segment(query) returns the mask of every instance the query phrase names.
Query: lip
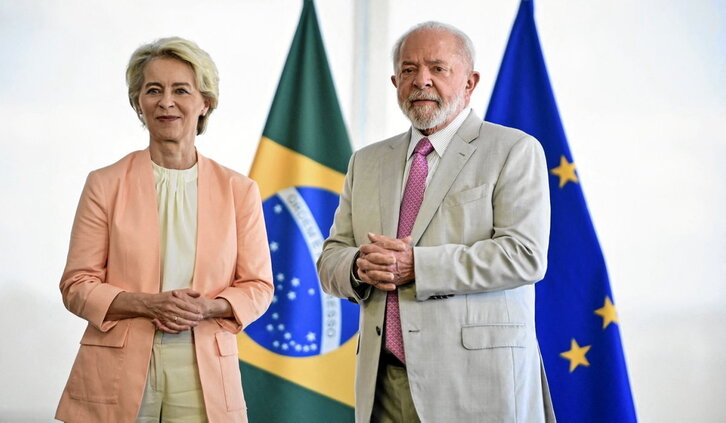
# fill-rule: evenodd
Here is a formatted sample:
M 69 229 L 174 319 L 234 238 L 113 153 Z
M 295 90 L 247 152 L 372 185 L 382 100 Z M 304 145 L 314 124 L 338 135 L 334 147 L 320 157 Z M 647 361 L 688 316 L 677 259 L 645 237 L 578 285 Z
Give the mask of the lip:
M 430 103 L 437 104 L 439 103 L 435 100 L 423 99 L 415 99 L 417 100 L 412 100 L 411 103 L 412 105 L 421 104 L 428 104 Z
M 156 119 L 162 122 L 171 122 L 176 120 L 180 118 L 179 116 L 160 116 L 156 117 Z

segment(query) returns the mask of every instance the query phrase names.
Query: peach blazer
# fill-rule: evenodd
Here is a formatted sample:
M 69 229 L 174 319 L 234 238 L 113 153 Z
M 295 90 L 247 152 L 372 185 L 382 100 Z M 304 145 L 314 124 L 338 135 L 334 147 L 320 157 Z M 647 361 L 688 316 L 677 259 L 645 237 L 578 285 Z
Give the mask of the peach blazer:
M 105 320 L 106 311 L 117 294 L 124 291 L 158 293 L 160 289 L 160 233 L 154 180 L 149 149 L 131 153 L 114 164 L 90 173 L 80 199 L 72 231 L 66 267 L 60 285 L 64 304 L 71 312 L 89 322 L 80 342 L 80 348 L 56 413 L 56 419 L 71 422 L 132 422 L 136 419 L 145 387 L 155 329 L 149 318 L 135 318 L 112 321 Z M 225 298 L 232 306 L 235 319 L 207 319 L 194 329 L 196 356 L 207 414 L 210 422 L 247 422 L 246 408 L 241 385 L 236 334 L 260 316 L 270 304 L 273 295 L 272 272 L 259 190 L 253 181 L 198 154 L 198 225 L 197 248 L 192 288 L 209 298 Z

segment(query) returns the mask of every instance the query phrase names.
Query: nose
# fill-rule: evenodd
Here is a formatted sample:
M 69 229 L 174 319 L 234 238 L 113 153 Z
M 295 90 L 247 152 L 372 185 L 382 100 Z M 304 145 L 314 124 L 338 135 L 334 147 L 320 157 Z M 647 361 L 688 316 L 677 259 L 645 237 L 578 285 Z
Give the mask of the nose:
M 174 99 L 172 94 L 170 91 L 166 90 L 160 99 L 159 106 L 165 109 L 169 108 L 174 107 Z
M 427 67 L 421 67 L 416 74 L 413 83 L 416 88 L 421 89 L 432 86 L 431 74 Z

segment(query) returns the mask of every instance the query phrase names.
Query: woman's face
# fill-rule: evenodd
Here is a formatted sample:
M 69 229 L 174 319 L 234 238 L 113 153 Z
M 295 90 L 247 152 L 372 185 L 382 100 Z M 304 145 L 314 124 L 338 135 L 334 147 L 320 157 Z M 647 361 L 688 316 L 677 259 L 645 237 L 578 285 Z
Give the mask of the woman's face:
M 145 122 L 150 134 L 151 142 L 193 144 L 196 134 L 198 117 L 207 113 L 208 105 L 201 93 L 197 89 L 195 77 L 192 67 L 186 63 L 172 58 L 160 58 L 153 60 L 147 64 L 144 70 L 144 79 L 139 98 L 139 105 Z

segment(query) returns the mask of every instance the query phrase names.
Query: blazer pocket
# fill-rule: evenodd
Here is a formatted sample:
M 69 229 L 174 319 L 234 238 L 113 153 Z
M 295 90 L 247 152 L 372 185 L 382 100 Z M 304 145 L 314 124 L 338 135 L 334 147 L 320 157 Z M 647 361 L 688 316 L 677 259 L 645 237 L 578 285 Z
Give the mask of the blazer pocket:
M 107 332 L 102 332 L 92 326 L 88 326 L 80 342 L 81 346 L 72 369 L 68 384 L 68 392 L 71 397 L 78 400 L 97 403 L 114 404 L 118 403 L 118 398 L 120 379 L 126 353 L 126 344 L 129 328 L 128 323 L 121 321 L 117 325 Z
M 462 344 L 466 349 L 473 350 L 501 348 L 524 348 L 526 344 L 526 329 L 524 324 L 520 323 L 493 323 L 487 324 L 470 325 L 462 327 Z
M 483 184 L 476 187 L 453 193 L 447 195 L 443 202 L 443 207 L 450 207 L 467 203 L 481 199 L 488 196 L 490 193 L 492 185 L 490 184 Z
M 215 333 L 215 337 L 218 350 L 220 366 L 227 410 L 232 411 L 243 409 L 246 407 L 242 388 L 241 374 L 239 369 L 237 339 L 235 335 L 229 332 L 224 331 Z

